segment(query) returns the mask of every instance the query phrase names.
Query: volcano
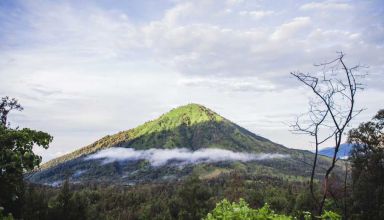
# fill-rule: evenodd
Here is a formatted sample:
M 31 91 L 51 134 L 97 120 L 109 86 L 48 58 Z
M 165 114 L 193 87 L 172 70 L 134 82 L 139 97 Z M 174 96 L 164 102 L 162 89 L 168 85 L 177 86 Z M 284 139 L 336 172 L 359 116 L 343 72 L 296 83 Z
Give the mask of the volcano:
M 154 120 L 145 123 L 135 128 L 104 137 L 89 145 L 45 163 L 37 170 L 25 176 L 28 181 L 41 184 L 56 185 L 66 180 L 79 183 L 93 182 L 97 183 L 134 184 L 151 181 L 175 181 L 196 172 L 201 178 L 210 178 L 234 171 L 240 171 L 252 175 L 274 175 L 287 177 L 300 176 L 305 178 L 309 176 L 314 154 L 308 151 L 292 149 L 288 148 L 257 135 L 243 128 L 202 105 L 196 104 L 189 104 L 171 110 Z M 320 156 L 319 163 L 319 175 L 330 162 L 329 158 Z

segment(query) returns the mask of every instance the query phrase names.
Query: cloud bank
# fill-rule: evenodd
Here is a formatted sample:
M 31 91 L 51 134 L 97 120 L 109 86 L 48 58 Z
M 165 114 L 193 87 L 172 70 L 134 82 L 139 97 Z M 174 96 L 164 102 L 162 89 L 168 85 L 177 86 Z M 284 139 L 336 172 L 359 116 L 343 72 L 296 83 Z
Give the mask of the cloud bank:
M 110 163 L 116 161 L 127 161 L 148 160 L 152 166 L 161 166 L 166 164 L 169 162 L 175 162 L 174 164 L 180 165 L 202 163 L 208 163 L 224 161 L 240 161 L 245 162 L 250 161 L 274 159 L 279 159 L 288 157 L 288 155 L 280 154 L 271 154 L 263 153 L 257 154 L 249 153 L 235 152 L 228 150 L 212 148 L 210 149 L 200 149 L 196 151 L 191 151 L 185 148 L 169 149 L 159 149 L 137 150 L 130 148 L 110 148 L 98 152 L 87 157 L 86 160 L 99 159 L 103 159 L 103 163 Z

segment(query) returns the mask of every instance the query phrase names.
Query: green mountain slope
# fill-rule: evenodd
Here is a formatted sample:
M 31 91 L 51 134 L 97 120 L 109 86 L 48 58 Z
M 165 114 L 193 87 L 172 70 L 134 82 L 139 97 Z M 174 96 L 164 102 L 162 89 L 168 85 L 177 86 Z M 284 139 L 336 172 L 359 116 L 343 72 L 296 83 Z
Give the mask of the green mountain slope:
M 95 152 L 102 149 L 110 147 L 128 147 L 136 149 L 163 148 L 187 148 L 193 150 L 201 148 L 219 148 L 237 151 L 258 152 L 263 152 L 267 153 L 274 152 L 286 152 L 286 148 L 254 134 L 224 118 L 211 110 L 201 105 L 195 104 L 190 104 L 174 109 L 154 120 L 145 123 L 133 129 L 106 136 L 92 144 L 68 154 L 52 160 L 42 165 L 42 169 L 48 168 L 72 159 Z
M 256 135 L 224 118 L 206 107 L 196 104 L 190 104 L 174 109 L 154 120 L 129 130 L 106 136 L 90 145 L 45 163 L 40 170 L 28 176 L 29 181 L 50 184 L 68 178 L 78 181 L 87 181 L 125 183 L 180 178 L 192 172 L 197 172 L 204 176 L 213 176 L 228 172 L 230 170 L 242 169 L 249 173 L 256 173 L 260 174 L 294 176 L 298 175 L 304 177 L 309 175 L 313 154 L 308 151 L 289 149 L 262 137 Z M 99 160 L 85 160 L 86 157 L 101 150 L 115 147 L 132 148 L 137 150 L 186 148 L 193 151 L 203 148 L 217 148 L 229 150 L 235 152 L 260 153 L 276 153 L 288 155 L 283 159 L 266 160 L 247 162 L 224 161 L 213 164 L 192 164 L 181 167 L 170 166 L 154 167 L 144 160 L 134 161 L 122 161 L 104 164 Z M 325 157 L 320 157 L 319 164 L 319 171 L 322 172 L 329 163 L 329 159 Z

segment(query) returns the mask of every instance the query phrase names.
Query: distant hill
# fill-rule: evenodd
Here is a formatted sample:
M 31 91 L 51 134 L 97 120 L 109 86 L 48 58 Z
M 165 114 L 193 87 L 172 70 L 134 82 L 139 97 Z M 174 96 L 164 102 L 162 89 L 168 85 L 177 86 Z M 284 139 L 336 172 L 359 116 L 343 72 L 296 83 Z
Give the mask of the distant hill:
M 345 158 L 349 156 L 350 152 L 352 149 L 353 145 L 348 143 L 343 143 L 345 144 L 341 144 L 337 155 L 337 158 Z M 329 147 L 319 150 L 319 154 L 324 156 L 331 157 L 332 159 L 334 152 L 334 147 Z
M 218 175 L 235 170 L 257 175 L 273 175 L 290 177 L 301 176 L 307 178 L 314 155 L 308 151 L 290 149 L 255 134 L 239 126 L 209 109 L 199 104 L 189 104 L 174 109 L 154 120 L 145 123 L 135 128 L 112 135 L 108 135 L 97 141 L 87 146 L 68 154 L 52 160 L 42 165 L 40 169 L 26 176 L 27 180 L 37 183 L 54 185 L 68 178 L 73 182 L 112 182 L 118 184 L 135 184 L 140 182 L 153 181 L 176 180 L 192 173 L 197 173 L 204 178 L 213 178 Z M 330 162 L 329 158 L 320 157 L 319 164 L 319 173 L 323 172 Z

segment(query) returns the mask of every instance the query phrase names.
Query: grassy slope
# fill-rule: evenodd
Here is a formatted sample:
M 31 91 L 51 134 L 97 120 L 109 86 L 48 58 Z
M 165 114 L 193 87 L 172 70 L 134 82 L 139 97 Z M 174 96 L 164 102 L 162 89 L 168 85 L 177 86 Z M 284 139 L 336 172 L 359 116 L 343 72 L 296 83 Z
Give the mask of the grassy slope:
M 147 122 L 133 129 L 120 132 L 114 135 L 109 135 L 87 146 L 75 151 L 52 160 L 42 165 L 42 169 L 48 168 L 69 160 L 71 160 L 97 151 L 106 148 L 115 146 L 126 147 L 131 147 L 137 149 L 160 148 L 171 148 L 184 147 L 193 149 L 204 147 L 215 147 L 235 150 L 239 151 L 268 152 L 279 152 L 283 146 L 279 146 L 268 140 L 258 136 L 238 126 L 209 109 L 197 104 L 189 104 L 174 109 L 167 113 L 152 121 Z
M 122 131 L 116 134 L 112 135 L 108 135 L 93 143 L 89 145 L 70 153 L 54 159 L 42 165 L 42 168 L 47 168 L 56 165 L 65 161 L 71 160 L 81 156 L 95 152 L 101 149 L 114 146 L 132 140 L 139 137 L 143 135 L 149 135 L 158 132 L 162 130 L 170 130 L 176 127 L 181 124 L 186 123 L 192 125 L 201 122 L 212 120 L 216 121 L 220 121 L 224 120 L 222 117 L 208 109 L 200 105 L 194 104 L 190 104 L 172 110 L 168 113 L 164 114 L 157 119 L 147 122 L 133 129 Z

